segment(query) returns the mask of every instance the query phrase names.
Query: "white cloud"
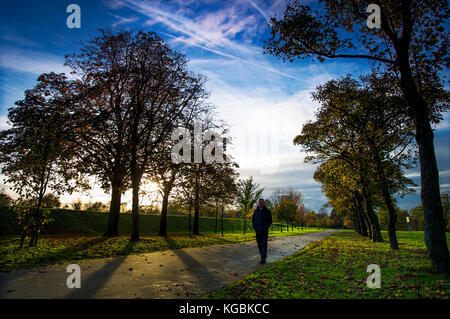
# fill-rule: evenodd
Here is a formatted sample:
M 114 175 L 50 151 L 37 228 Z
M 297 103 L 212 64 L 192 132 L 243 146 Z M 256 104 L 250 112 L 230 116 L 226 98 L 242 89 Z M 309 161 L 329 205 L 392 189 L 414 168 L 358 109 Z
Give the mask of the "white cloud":
M 119 9 L 123 7 L 124 5 L 123 1 L 119 0 L 102 0 L 103 4 L 107 6 L 108 8 L 115 9 Z
M 247 11 L 250 6 L 255 7 L 250 2 L 234 1 L 230 3 L 227 7 L 205 13 L 200 13 L 196 12 L 195 17 L 191 18 L 183 15 L 183 10 L 178 10 L 178 12 L 172 12 L 158 5 L 158 3 L 150 3 L 138 0 L 124 0 L 120 3 L 145 16 L 149 19 L 145 24 L 149 26 L 159 23 L 163 24 L 172 32 L 177 34 L 162 33 L 172 38 L 169 44 L 181 44 L 188 47 L 196 47 L 218 55 L 246 63 L 283 76 L 302 81 L 299 77 L 285 73 L 272 67 L 261 54 L 262 50 L 259 46 L 255 46 L 250 43 L 236 40 L 236 36 L 240 34 L 244 37 L 250 38 L 256 34 L 260 24 L 255 15 L 249 15 Z
M 3 41 L 13 43 L 17 45 L 24 46 L 33 47 L 37 47 L 38 45 L 37 43 L 33 41 L 18 35 L 12 32 L 6 32 L 1 35 L 1 38 Z
M 10 127 L 9 123 L 8 125 L 8 120 L 7 116 L 2 115 L 1 117 L 0 115 L 0 131 L 3 130 L 9 129 Z
M 450 175 L 450 170 L 445 170 L 447 171 L 440 171 L 439 173 L 440 177 L 446 176 Z
M 409 178 L 412 179 L 410 178 L 420 177 L 420 172 L 413 172 L 415 173 L 411 173 L 405 174 L 406 179 L 407 178 Z
M 117 21 L 112 24 L 111 26 L 114 27 L 114 28 L 124 24 L 129 24 L 137 21 L 139 19 L 136 17 L 124 17 L 117 15 L 113 14 L 109 14 L 112 16 L 115 18 L 116 18 Z
M 242 170 L 254 170 L 261 174 L 276 174 L 288 170 L 294 165 L 302 163 L 304 157 L 299 148 L 293 145 L 293 138 L 300 133 L 302 125 L 308 120 L 313 119 L 314 113 L 318 105 L 311 100 L 309 90 L 302 90 L 292 95 L 274 96 L 270 89 L 235 88 L 220 82 L 215 84 L 212 93 L 211 100 L 217 107 L 220 115 L 230 126 L 230 133 L 233 144 L 231 148 L 232 155 L 239 164 Z
M 0 47 L 0 68 L 10 70 L 15 72 L 30 73 L 38 75 L 43 73 L 47 73 L 52 71 L 56 73 L 65 73 L 69 75 L 70 71 L 70 68 L 64 66 L 64 57 L 58 56 L 50 53 L 28 50 L 6 47 Z
M 450 120 L 445 120 L 441 121 L 438 125 L 437 123 L 436 128 L 438 130 L 442 130 L 450 128 Z
M 405 177 L 410 178 L 420 178 L 420 172 L 418 171 L 419 172 L 414 172 L 406 174 L 405 173 Z M 444 170 L 446 171 L 441 171 L 440 170 L 439 175 L 442 179 L 442 177 L 450 175 L 450 170 Z

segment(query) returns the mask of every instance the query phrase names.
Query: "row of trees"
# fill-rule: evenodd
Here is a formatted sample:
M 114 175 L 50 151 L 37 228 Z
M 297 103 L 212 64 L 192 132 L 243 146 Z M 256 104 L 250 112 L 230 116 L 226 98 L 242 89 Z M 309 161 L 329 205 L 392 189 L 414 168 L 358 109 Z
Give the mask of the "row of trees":
M 419 206 L 412 208 L 408 210 L 398 208 L 397 206 L 395 207 L 397 216 L 396 229 L 399 230 L 405 230 L 424 231 L 424 219 L 423 208 L 420 204 Z M 380 228 L 388 231 L 389 223 L 389 214 L 385 206 L 381 205 L 378 208 L 376 213 L 379 220 Z M 346 227 L 351 228 L 355 227 L 354 220 L 352 216 L 345 215 L 343 216 Z M 444 201 L 443 202 L 444 213 L 448 210 L 448 202 Z M 448 217 L 445 220 L 447 232 L 450 228 L 450 225 Z M 444 217 L 448 216 L 445 213 Z M 407 224 L 409 219 L 409 225 Z
M 424 228 L 424 220 L 423 209 L 422 204 L 418 206 L 413 208 L 409 210 L 408 214 L 407 214 L 410 219 L 411 227 L 414 230 L 423 230 Z M 448 198 L 448 194 L 442 194 L 441 196 L 443 209 L 444 213 L 444 224 L 445 222 L 447 232 L 450 231 L 450 223 L 449 212 L 450 204 Z
M 396 90 L 392 80 L 386 75 L 372 75 L 368 77 L 361 77 L 360 82 L 348 76 L 338 81 L 333 80 L 318 88 L 312 96 L 322 104 L 317 116 L 317 120 L 306 124 L 303 128 L 302 134 L 296 137 L 294 143 L 304 146 L 307 152 L 314 153 L 305 160 L 321 163 L 315 173 L 314 178 L 323 185 L 324 191 L 335 208 L 352 210 L 357 231 L 366 236 L 366 223 L 369 229 L 368 235 L 375 241 L 382 241 L 378 219 L 374 209 L 374 203 L 382 201 L 389 214 L 389 240 L 392 249 L 398 249 L 395 224 L 397 219 L 393 196 L 398 193 L 403 194 L 408 192 L 408 186 L 413 185 L 412 181 L 405 178 L 402 170 L 411 166 L 412 154 L 410 145 L 413 139 L 412 124 L 399 106 L 404 102 L 401 92 Z
M 108 225 L 105 236 L 118 236 L 118 231 L 122 194 L 132 188 L 132 240 L 139 240 L 139 199 L 142 194 L 141 185 L 147 180 L 157 181 L 163 199 L 161 217 L 160 234 L 165 235 L 167 231 L 166 216 L 169 196 L 175 191 L 178 198 L 194 210 L 193 234 L 199 234 L 199 207 L 211 199 L 224 206 L 236 188 L 235 184 L 237 164 L 230 161 L 207 163 L 175 163 L 171 157 L 172 146 L 178 141 L 173 139 L 172 133 L 176 127 L 183 127 L 194 134 L 194 121 L 202 123 L 203 134 L 208 128 L 216 131 L 209 141 L 200 134 L 200 141 L 194 141 L 191 152 L 195 155 L 209 145 L 210 154 L 223 153 L 218 147 L 223 145 L 217 141 L 227 133 L 225 124 L 215 119 L 213 106 L 206 102 L 207 94 L 204 88 L 205 79 L 187 69 L 187 60 L 183 55 L 172 50 L 154 33 L 124 31 L 113 33 L 102 30 L 99 36 L 83 45 L 79 53 L 66 56 L 66 65 L 71 68 L 72 80 L 64 74 L 51 73 L 40 75 L 37 86 L 25 92 L 25 98 L 9 109 L 8 119 L 12 127 L 0 133 L 0 153 L 1 171 L 19 197 L 17 205 L 24 214 L 25 224 L 36 225 L 28 229 L 31 247 L 36 245 L 39 227 L 45 218 L 41 210 L 45 196 L 49 192 L 57 196 L 63 193 L 89 189 L 88 178 L 93 176 L 105 191 L 111 193 Z M 181 137 L 185 140 L 189 137 L 185 134 Z
M 285 227 L 310 227 L 312 226 L 325 228 L 334 227 L 343 227 L 343 221 L 333 210 L 329 217 L 326 209 L 323 206 L 318 213 L 305 207 L 303 199 L 303 194 L 291 187 L 283 187 L 275 189 L 270 197 L 265 199 L 265 206 L 272 211 L 273 217 L 280 225 L 280 231 Z M 264 190 L 260 185 L 254 182 L 252 177 L 238 181 L 237 203 L 239 206 L 240 211 L 239 218 L 250 218 L 255 208 L 255 204 L 262 194 Z
M 410 182 L 403 177 L 401 169 L 405 164 L 410 137 L 414 137 L 418 149 L 421 173 L 421 196 L 424 214 L 425 242 L 433 265 L 439 272 L 450 273 L 450 260 L 447 243 L 439 187 L 439 176 L 434 147 L 434 136 L 431 124 L 437 122 L 449 105 L 448 93 L 442 86 L 441 71 L 450 65 L 448 50 L 448 34 L 445 30 L 445 23 L 449 14 L 448 1 L 424 0 L 375 1 L 380 8 L 381 27 L 372 29 L 367 26 L 367 7 L 374 1 L 357 1 L 323 0 L 312 8 L 297 1 L 290 3 L 281 19 L 272 18 L 270 26 L 272 37 L 265 43 L 265 52 L 291 62 L 298 58 L 312 58 L 322 62 L 326 59 L 343 59 L 368 60 L 376 74 L 358 82 L 349 78 L 328 83 L 316 92 L 315 98 L 323 104 L 316 122 L 307 125 L 293 143 L 305 146 L 321 164 L 315 175 L 316 180 L 320 181 L 333 206 L 354 215 L 356 229 L 364 234 L 368 225 L 369 235 L 376 241 L 382 241 L 378 219 L 372 206 L 376 200 L 383 201 L 389 213 L 389 240 L 392 249 L 399 249 L 395 234 L 396 215 L 392 195 L 404 191 Z
M 305 207 L 302 193 L 293 189 L 291 186 L 286 188 L 277 188 L 270 199 L 268 206 L 272 209 L 275 219 L 282 224 L 281 225 L 285 224 L 287 228 L 292 227 L 309 227 L 334 228 L 339 228 L 343 227 L 343 221 L 333 210 L 329 215 L 325 207 L 321 207 L 318 213 Z
M 102 211 L 108 206 L 100 201 L 84 203 L 79 199 L 75 199 L 70 205 L 65 204 L 63 208 L 68 208 L 70 207 L 75 210 L 79 210 L 83 209 L 89 211 Z M 62 204 L 59 197 L 51 193 L 46 193 L 42 199 L 41 206 L 47 208 L 61 208 Z M 14 203 L 13 198 L 7 194 L 4 190 L 0 190 L 0 205 L 9 206 Z M 33 198 L 28 203 L 29 206 L 33 206 Z

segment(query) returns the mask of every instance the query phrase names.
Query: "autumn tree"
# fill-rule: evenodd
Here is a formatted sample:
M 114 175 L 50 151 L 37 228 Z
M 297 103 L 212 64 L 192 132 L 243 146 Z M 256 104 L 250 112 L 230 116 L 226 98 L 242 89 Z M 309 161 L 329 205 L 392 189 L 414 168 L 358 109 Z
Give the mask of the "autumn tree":
M 260 198 L 264 190 L 259 184 L 254 182 L 252 175 L 250 178 L 244 179 L 239 180 L 237 184 L 237 195 L 236 199 L 237 203 L 240 208 L 240 217 L 244 219 L 244 235 L 245 232 L 247 221 L 257 200 Z
M 173 161 L 172 153 L 176 144 L 180 141 L 179 136 L 166 135 L 160 144 L 159 143 L 156 149 L 155 155 L 148 168 L 148 176 L 157 182 L 162 199 L 162 206 L 161 211 L 159 235 L 163 236 L 167 235 L 167 213 L 169 202 L 169 198 L 173 190 L 176 190 L 179 185 L 183 182 L 183 175 L 189 175 L 190 163 Z M 212 117 L 212 113 L 214 109 L 213 105 L 204 103 L 196 107 L 192 107 L 188 108 L 183 112 L 183 116 L 177 121 L 180 128 L 185 129 L 192 127 L 192 123 Z M 183 140 L 189 136 L 181 136 Z
M 173 138 L 178 139 L 176 144 L 171 153 L 172 161 L 177 163 L 181 163 L 181 172 L 177 189 L 179 199 L 189 203 L 189 217 L 193 207 L 194 213 L 193 223 L 189 227 L 191 232 L 196 235 L 200 233 L 200 227 L 199 218 L 202 207 L 207 207 L 213 197 L 219 196 L 218 190 L 220 185 L 228 178 L 219 175 L 226 172 L 220 170 L 226 167 L 231 168 L 226 161 L 228 156 L 224 151 L 224 147 L 223 138 L 227 131 L 223 122 L 217 120 L 212 112 L 213 108 L 210 105 L 210 109 L 205 112 L 174 132 Z M 231 171 L 231 176 L 235 175 L 233 170 Z
M 374 177 L 370 170 L 370 165 L 361 160 L 357 154 L 352 153 L 354 157 L 350 157 L 351 153 L 347 153 L 345 159 L 337 158 L 329 158 L 317 168 L 314 174 L 314 179 L 322 184 L 322 188 L 326 195 L 330 200 L 330 204 L 334 207 L 341 207 L 347 205 L 352 209 L 356 231 L 363 236 L 369 236 L 375 242 L 383 241 L 378 219 L 373 208 L 374 186 L 373 181 Z
M 54 194 L 50 193 L 48 193 L 43 196 L 42 203 L 45 207 L 52 208 L 58 208 L 61 206 L 61 202 L 59 198 L 59 197 Z
M 330 218 L 333 222 L 333 226 L 338 228 L 342 228 L 344 220 L 342 218 L 342 214 L 341 216 L 340 212 L 333 208 L 330 213 Z
M 406 210 L 401 209 L 395 205 L 396 214 L 397 216 L 396 225 L 396 229 L 401 230 L 407 230 L 407 224 L 406 217 L 408 217 L 408 211 Z M 389 214 L 386 208 L 386 207 L 383 206 L 378 208 L 377 213 L 377 214 L 379 218 L 382 229 L 388 229 L 389 227 Z
M 273 193 L 270 199 L 272 206 L 274 207 L 280 203 L 284 198 L 288 198 L 298 206 L 300 207 L 303 203 L 303 195 L 301 192 L 297 191 L 292 187 L 279 187 L 274 189 Z
M 187 70 L 187 59 L 181 54 L 172 50 L 154 33 L 139 32 L 133 36 L 132 50 L 133 54 L 133 62 L 131 66 L 132 78 L 129 89 L 130 99 L 130 115 L 127 120 L 129 128 L 130 158 L 129 166 L 132 191 L 132 229 L 131 240 L 139 240 L 139 192 L 142 178 L 154 157 L 158 145 L 164 141 L 180 123 L 184 123 L 183 116 L 191 109 L 196 109 L 202 106 L 207 96 L 204 86 L 204 78 Z
M 104 211 L 102 210 L 106 207 L 107 209 L 107 206 L 103 203 L 99 201 L 97 201 L 93 203 L 91 202 L 85 204 L 85 210 L 88 211 L 97 212 Z
M 182 176 L 174 192 L 173 198 L 171 204 L 180 209 L 180 211 L 188 215 L 188 227 L 189 235 L 192 236 L 192 211 L 194 199 L 194 194 L 192 194 L 192 184 L 186 177 L 186 175 L 180 175 Z
M 5 189 L 0 189 L 0 205 L 4 206 L 8 206 L 12 203 L 13 199 L 3 190 Z
M 56 195 L 73 191 L 78 187 L 88 188 L 74 165 L 74 153 L 76 149 L 68 138 L 67 101 L 67 95 L 70 95 L 70 88 L 67 83 L 67 78 L 62 74 L 49 73 L 41 75 L 36 86 L 32 89 L 25 91 L 25 99 L 15 102 L 16 106 L 9 109 L 8 118 L 12 128 L 0 132 L 0 153 L 1 171 L 6 177 L 5 182 L 12 184 L 12 188 L 19 196 L 18 202 L 22 205 L 29 206 L 18 209 L 25 215 L 22 216 L 24 228 L 21 240 L 21 248 L 26 236 L 30 237 L 29 247 L 36 246 L 39 232 L 45 220 L 41 209 L 45 195 L 50 190 Z
M 297 210 L 295 220 L 298 226 L 304 227 L 306 224 L 306 215 L 308 211 L 308 209 L 303 205 L 301 205 Z
M 71 203 L 72 208 L 76 211 L 77 211 L 81 210 L 83 202 L 79 199 L 77 199 L 75 200 Z
M 316 213 L 312 210 L 310 211 L 308 211 L 306 215 L 306 225 L 307 227 L 311 227 L 315 225 L 314 224 L 316 220 Z
M 212 191 L 212 197 L 216 205 L 220 204 L 221 210 L 221 232 L 223 237 L 224 225 L 224 211 L 226 207 L 234 206 L 237 192 L 237 181 L 239 175 L 235 169 L 239 167 L 237 163 L 233 162 L 226 162 L 217 165 L 219 166 L 216 169 L 216 182 L 215 186 Z M 217 213 L 216 215 L 216 226 L 217 224 Z M 218 212 L 217 208 L 215 212 Z
M 79 148 L 78 154 L 79 166 L 88 174 L 96 177 L 103 190 L 111 193 L 108 222 L 104 236 L 118 236 L 119 221 L 122 195 L 129 187 L 129 155 L 130 147 L 128 141 L 129 128 L 127 124 L 127 119 L 131 111 L 129 90 L 132 79 L 132 34 L 128 32 L 122 32 L 115 34 L 101 30 L 100 35 L 84 44 L 78 53 L 66 56 L 66 64 L 78 78 L 75 83 L 74 97 L 69 105 L 72 116 L 71 121 L 71 139 Z
M 297 191 L 291 187 L 280 187 L 275 189 L 271 197 L 271 204 L 272 202 L 274 212 L 278 219 L 281 223 L 286 222 L 286 224 L 291 223 L 291 224 L 295 221 L 298 208 L 303 205 L 303 196 L 301 192 Z
M 411 220 L 412 226 L 414 230 L 423 230 L 424 228 L 424 217 L 422 204 L 409 210 L 409 215 L 411 216 Z
M 234 204 L 237 192 L 237 184 L 238 174 L 236 171 L 238 165 L 230 160 L 223 163 L 215 163 L 213 172 L 210 177 L 213 181 L 209 190 L 210 200 L 211 204 L 215 207 L 215 231 L 217 234 L 218 218 L 218 213 L 221 209 L 221 224 L 222 236 L 223 234 L 223 216 L 225 207 Z
M 182 164 L 175 164 L 170 160 L 170 156 L 171 155 L 167 156 L 167 150 L 162 150 L 159 154 L 155 156 L 156 160 L 153 161 L 150 166 L 150 174 L 151 178 L 157 181 L 160 193 L 162 197 L 162 203 L 160 221 L 159 236 L 167 236 L 167 215 L 169 203 L 169 200 L 172 190 L 177 187 L 177 185 L 180 180 L 180 174 L 182 174 Z
M 287 230 L 289 229 L 289 225 L 287 224 L 291 223 L 292 224 L 295 220 L 298 208 L 299 208 L 297 203 L 291 198 L 287 196 L 284 196 L 274 207 L 273 211 L 275 215 L 277 218 L 281 223 L 286 222 L 286 226 Z

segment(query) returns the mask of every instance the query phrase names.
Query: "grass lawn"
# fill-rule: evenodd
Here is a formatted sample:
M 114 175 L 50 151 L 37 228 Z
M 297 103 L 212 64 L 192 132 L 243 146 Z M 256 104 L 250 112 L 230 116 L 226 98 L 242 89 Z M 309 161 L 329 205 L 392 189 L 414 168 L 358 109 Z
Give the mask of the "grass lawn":
M 266 298 L 347 298 L 450 298 L 450 276 L 437 274 L 432 270 L 430 261 L 426 255 L 423 232 L 397 232 L 400 246 L 400 251 L 391 251 L 388 243 L 373 243 L 368 239 L 362 237 L 353 231 L 341 231 L 320 241 L 313 243 L 297 253 L 262 268 L 240 281 L 233 284 L 215 293 L 204 296 L 204 298 L 239 298 L 243 299 Z M 381 288 L 369 289 L 365 283 L 369 275 L 366 271 L 368 264 L 378 264 L 381 269 Z M 388 239 L 387 232 L 383 232 L 383 238 Z
M 190 247 L 199 247 L 211 245 L 233 243 L 254 240 L 255 236 L 254 232 L 244 234 L 236 234 L 226 233 L 223 237 L 219 234 L 207 234 L 194 236 L 184 235 L 170 235 L 166 237 L 156 236 L 141 236 L 141 240 L 137 242 L 131 242 L 128 236 L 122 236 L 110 238 L 98 236 L 41 236 L 36 247 L 19 249 L 20 237 L 16 236 L 7 236 L 0 239 L 0 271 L 11 271 L 17 269 L 21 269 L 82 259 L 108 257 L 131 254 L 136 254 Z M 302 234 L 319 231 L 319 229 L 311 228 L 312 229 L 296 230 L 287 232 L 271 231 L 269 236 L 274 237 L 294 235 Z

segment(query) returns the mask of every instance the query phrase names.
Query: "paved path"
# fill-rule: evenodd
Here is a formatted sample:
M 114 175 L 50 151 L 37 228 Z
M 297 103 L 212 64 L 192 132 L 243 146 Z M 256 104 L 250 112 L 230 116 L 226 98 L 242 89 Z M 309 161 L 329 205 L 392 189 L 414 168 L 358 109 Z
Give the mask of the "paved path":
M 67 278 L 70 274 L 65 272 L 69 263 L 15 271 L 8 273 L 0 273 L 0 298 L 198 298 L 205 294 L 219 289 L 248 275 L 260 267 L 258 251 L 255 242 L 251 242 L 194 248 L 189 248 L 129 256 L 76 261 L 81 269 L 81 288 L 69 289 L 66 285 Z M 268 263 L 274 262 L 303 248 L 310 243 L 326 237 L 335 231 L 323 231 L 308 234 L 273 238 L 269 239 Z

